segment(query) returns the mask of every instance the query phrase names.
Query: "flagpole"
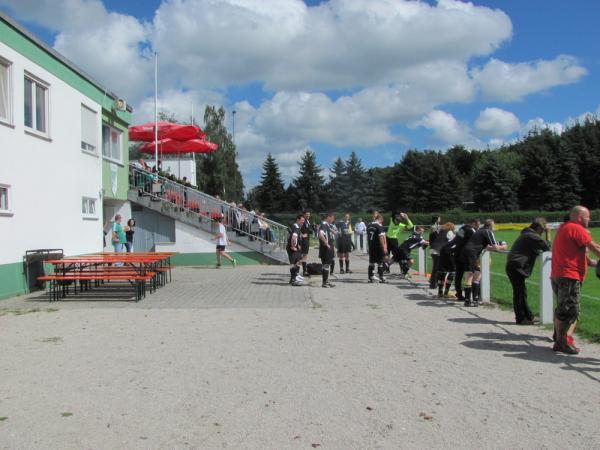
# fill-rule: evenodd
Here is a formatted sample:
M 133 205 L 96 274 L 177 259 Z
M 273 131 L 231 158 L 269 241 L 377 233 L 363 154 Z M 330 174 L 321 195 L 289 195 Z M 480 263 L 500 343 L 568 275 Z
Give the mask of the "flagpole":
M 193 185 L 196 186 L 197 186 L 196 167 L 195 152 L 192 152 L 193 162 L 194 181 Z M 194 125 L 195 125 L 194 120 L 194 105 L 192 101 L 191 106 L 191 124 Z
M 155 80 L 155 123 L 155 165 L 157 176 L 158 174 L 158 54 L 155 50 L 154 54 L 155 58 L 154 76 Z

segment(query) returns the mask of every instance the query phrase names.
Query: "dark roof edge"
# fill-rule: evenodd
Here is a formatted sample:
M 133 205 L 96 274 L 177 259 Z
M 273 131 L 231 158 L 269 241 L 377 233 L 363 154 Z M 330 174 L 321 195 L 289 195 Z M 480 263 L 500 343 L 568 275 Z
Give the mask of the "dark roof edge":
M 75 72 L 99 89 L 114 100 L 117 100 L 121 98 L 107 88 L 75 64 L 45 43 L 39 38 L 19 24 L 4 12 L 0 11 L 0 20 L 5 22 L 28 39 Z M 131 113 L 133 110 L 131 105 L 127 104 L 127 111 Z

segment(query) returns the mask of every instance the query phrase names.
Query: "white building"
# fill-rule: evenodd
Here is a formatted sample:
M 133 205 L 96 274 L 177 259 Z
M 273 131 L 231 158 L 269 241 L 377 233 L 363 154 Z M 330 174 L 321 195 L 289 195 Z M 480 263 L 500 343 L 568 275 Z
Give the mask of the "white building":
M 0 14 L 0 298 L 27 292 L 23 261 L 26 250 L 55 248 L 64 250 L 65 255 L 89 254 L 103 250 L 103 226 L 117 211 L 130 218 L 130 210 L 127 200 L 128 178 L 127 129 L 132 112 L 112 93 L 5 15 Z

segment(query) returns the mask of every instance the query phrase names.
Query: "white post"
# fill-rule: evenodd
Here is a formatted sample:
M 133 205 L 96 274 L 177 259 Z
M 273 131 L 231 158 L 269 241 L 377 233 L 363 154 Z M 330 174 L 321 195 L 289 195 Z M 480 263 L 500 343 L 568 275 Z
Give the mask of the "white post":
M 540 297 L 539 302 L 540 320 L 542 324 L 549 324 L 553 322 L 553 295 L 550 278 L 551 270 L 551 252 L 545 252 L 540 255 Z
M 481 255 L 480 259 L 481 271 L 480 289 L 481 291 L 480 298 L 483 303 L 489 303 L 491 299 L 491 279 L 490 262 L 491 264 L 490 252 L 484 251 Z
M 418 271 L 419 275 L 425 276 L 425 250 L 419 246 L 418 251 Z

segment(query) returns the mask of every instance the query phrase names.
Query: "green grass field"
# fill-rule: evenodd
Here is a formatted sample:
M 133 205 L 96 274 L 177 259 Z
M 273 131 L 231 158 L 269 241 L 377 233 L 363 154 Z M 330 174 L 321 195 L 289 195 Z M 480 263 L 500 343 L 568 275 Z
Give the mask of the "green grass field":
M 600 280 L 595 275 L 594 269 L 590 269 L 583 285 L 582 292 L 580 321 L 577 330 L 579 334 L 593 341 L 600 342 Z M 509 281 L 504 271 L 506 255 L 493 253 L 491 270 L 491 294 L 493 301 L 512 310 L 512 289 Z M 533 274 L 528 280 L 528 303 L 536 315 L 539 313 L 539 288 L 540 268 L 537 262 Z M 496 231 L 497 240 L 507 241 L 510 247 L 519 235 L 519 231 Z M 596 242 L 600 242 L 600 228 L 592 228 L 591 232 Z

